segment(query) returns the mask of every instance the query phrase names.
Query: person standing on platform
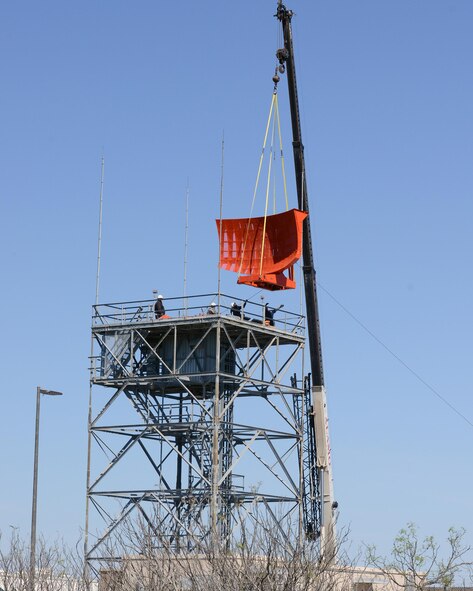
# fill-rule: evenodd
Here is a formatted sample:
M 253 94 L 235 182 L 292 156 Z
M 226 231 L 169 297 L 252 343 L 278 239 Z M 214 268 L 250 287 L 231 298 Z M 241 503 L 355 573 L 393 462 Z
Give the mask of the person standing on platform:
M 157 297 L 156 301 L 154 306 L 155 318 L 158 319 L 162 318 L 165 314 L 165 308 L 163 302 L 163 297 L 160 293 Z
M 274 315 L 276 311 L 274 308 L 270 308 L 268 304 L 269 303 L 266 303 L 264 309 L 264 321 L 265 325 L 274 326 Z
M 208 309 L 207 313 L 210 314 L 214 315 L 217 314 L 217 307 L 216 309 L 217 304 L 215 302 L 211 302 L 211 303 Z
M 245 300 L 242 305 L 238 305 L 237 303 L 233 302 L 231 304 L 230 310 L 231 314 L 245 320 L 249 320 L 249 318 L 245 316 L 244 315 L 244 309 L 246 305 L 248 300 Z

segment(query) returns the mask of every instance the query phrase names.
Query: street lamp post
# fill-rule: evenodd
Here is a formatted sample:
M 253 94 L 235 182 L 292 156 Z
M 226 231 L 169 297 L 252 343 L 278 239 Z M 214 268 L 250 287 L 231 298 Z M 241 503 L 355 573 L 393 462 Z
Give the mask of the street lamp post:
M 34 456 L 33 484 L 32 507 L 31 536 L 30 551 L 30 591 L 34 591 L 35 587 L 35 571 L 36 549 L 36 529 L 37 507 L 37 495 L 38 473 L 39 439 L 40 409 L 40 403 L 41 395 L 58 396 L 63 395 L 63 393 L 58 391 L 41 389 L 38 385 L 37 389 L 36 406 L 35 441 Z

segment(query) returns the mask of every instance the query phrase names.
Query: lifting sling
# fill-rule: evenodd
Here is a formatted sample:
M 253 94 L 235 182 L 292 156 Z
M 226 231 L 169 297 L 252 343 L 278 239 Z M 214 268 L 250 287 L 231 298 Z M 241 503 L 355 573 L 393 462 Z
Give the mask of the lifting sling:
M 268 210 L 275 130 L 278 131 L 284 193 L 286 209 L 288 209 L 287 191 L 277 93 L 274 88 L 255 185 L 250 218 L 216 220 L 220 249 L 219 266 L 223 269 L 238 273 L 238 283 L 273 291 L 296 288 L 292 266 L 300 259 L 302 252 L 302 237 L 303 221 L 308 216 L 305 212 L 295 209 L 268 216 Z M 262 168 L 266 144 L 272 123 L 270 154 L 269 158 L 264 217 L 252 217 Z

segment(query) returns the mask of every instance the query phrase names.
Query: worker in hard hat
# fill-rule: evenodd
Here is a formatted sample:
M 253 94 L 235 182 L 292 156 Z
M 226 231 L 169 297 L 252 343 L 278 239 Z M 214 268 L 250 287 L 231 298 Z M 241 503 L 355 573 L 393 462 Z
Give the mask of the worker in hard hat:
M 165 314 L 165 308 L 163 302 L 163 297 L 160 293 L 157 297 L 156 301 L 154 306 L 155 318 L 158 319 L 162 318 Z
M 217 314 L 217 307 L 216 309 L 217 304 L 215 302 L 211 302 L 211 303 L 208 309 L 207 313 L 210 314 L 214 315 Z
M 282 304 L 277 308 L 270 308 L 267 302 L 264 307 L 264 324 L 267 326 L 275 326 L 274 318 L 274 314 L 284 307 L 284 304 Z
M 246 305 L 248 300 L 246 300 L 240 305 L 235 302 L 232 302 L 230 307 L 230 311 L 232 315 L 236 316 L 243 319 L 248 320 L 249 318 L 244 316 L 244 309 Z
M 264 322 L 266 326 L 274 326 L 274 315 L 276 311 L 276 309 L 272 308 L 269 307 L 268 303 L 265 303 L 264 310 Z

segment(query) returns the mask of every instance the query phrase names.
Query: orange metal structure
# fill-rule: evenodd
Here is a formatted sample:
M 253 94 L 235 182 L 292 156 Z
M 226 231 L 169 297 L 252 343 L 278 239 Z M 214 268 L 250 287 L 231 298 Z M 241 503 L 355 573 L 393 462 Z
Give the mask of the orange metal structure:
M 306 212 L 296 209 L 292 209 L 286 212 L 264 217 L 216 220 L 217 228 L 219 233 L 220 251 L 219 265 L 223 269 L 239 273 L 238 283 L 266 289 L 271 291 L 296 288 L 296 284 L 293 278 L 293 266 L 301 256 L 303 220 L 308 216 Z M 288 270 L 287 276 L 282 272 Z

